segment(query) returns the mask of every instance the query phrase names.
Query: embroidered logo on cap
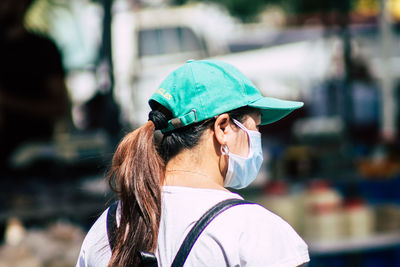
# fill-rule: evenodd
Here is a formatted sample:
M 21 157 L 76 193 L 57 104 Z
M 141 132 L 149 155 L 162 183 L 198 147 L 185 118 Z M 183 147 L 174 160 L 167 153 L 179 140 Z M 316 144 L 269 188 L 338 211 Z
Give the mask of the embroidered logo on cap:
M 162 95 L 165 99 L 170 100 L 172 98 L 171 94 L 166 91 L 165 89 L 161 88 L 160 87 L 157 91 L 158 94 Z

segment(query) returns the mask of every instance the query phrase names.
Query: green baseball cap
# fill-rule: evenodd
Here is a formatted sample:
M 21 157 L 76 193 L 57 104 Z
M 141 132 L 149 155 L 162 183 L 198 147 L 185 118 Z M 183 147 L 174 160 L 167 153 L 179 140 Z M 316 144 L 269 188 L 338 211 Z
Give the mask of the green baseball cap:
M 294 110 L 303 106 L 302 102 L 282 100 L 280 99 L 262 96 L 260 92 L 248 78 L 232 65 L 218 60 L 200 60 L 198 61 L 190 60 L 169 74 L 149 100 L 149 105 L 154 108 L 153 101 L 157 102 L 172 112 L 173 117 L 168 123 L 168 127 L 161 131 L 165 133 L 181 127 L 205 120 L 229 111 L 246 106 L 253 107 L 259 109 L 261 113 L 261 125 L 272 123 L 284 117 Z

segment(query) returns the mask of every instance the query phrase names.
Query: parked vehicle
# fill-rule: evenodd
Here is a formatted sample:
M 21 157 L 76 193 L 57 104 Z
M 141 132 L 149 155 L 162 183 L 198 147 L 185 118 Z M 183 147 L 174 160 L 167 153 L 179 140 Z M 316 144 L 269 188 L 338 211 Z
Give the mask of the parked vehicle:
M 136 11 L 122 12 L 114 14 L 113 33 L 113 49 L 116 84 L 115 90 L 117 99 L 120 103 L 125 114 L 130 114 L 126 118 L 134 128 L 141 124 L 149 111 L 147 100 L 166 76 L 175 68 L 190 59 L 214 58 L 228 62 L 234 65 L 251 78 L 264 94 L 296 100 L 301 99 L 302 91 L 309 87 L 309 81 L 317 77 L 322 77 L 326 71 L 330 55 L 326 53 L 326 43 L 305 41 L 269 48 L 264 48 L 238 53 L 229 53 L 229 41 L 240 32 L 240 25 L 220 9 L 206 5 L 190 5 L 185 7 L 154 9 L 147 9 Z

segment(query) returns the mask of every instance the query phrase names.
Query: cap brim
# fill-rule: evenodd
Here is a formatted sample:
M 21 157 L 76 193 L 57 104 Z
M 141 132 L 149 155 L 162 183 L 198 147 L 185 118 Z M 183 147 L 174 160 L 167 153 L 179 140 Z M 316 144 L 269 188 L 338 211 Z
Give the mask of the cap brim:
M 269 97 L 264 97 L 260 99 L 248 105 L 248 106 L 260 109 L 261 113 L 261 125 L 269 124 L 277 121 L 286 116 L 294 110 L 302 107 L 304 104 L 303 102 L 283 100 Z

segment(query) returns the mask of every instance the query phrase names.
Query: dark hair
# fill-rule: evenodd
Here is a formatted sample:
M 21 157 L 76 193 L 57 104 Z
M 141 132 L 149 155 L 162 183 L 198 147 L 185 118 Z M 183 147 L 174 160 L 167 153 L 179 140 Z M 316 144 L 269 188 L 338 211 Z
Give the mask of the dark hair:
M 215 119 L 210 119 L 194 124 L 186 126 L 164 134 L 158 145 L 154 144 L 154 132 L 166 127 L 168 122 L 172 117 L 172 113 L 160 105 L 155 105 L 149 115 L 149 121 L 141 127 L 127 134 L 120 143 L 114 155 L 110 172 L 108 177 L 111 188 L 118 193 L 121 205 L 121 216 L 120 225 L 117 231 L 115 248 L 108 266 L 138 266 L 140 262 L 139 251 L 154 252 L 157 245 L 158 232 L 161 214 L 161 186 L 164 181 L 165 164 L 183 149 L 189 149 L 195 147 L 206 129 L 212 127 Z M 257 108 L 243 107 L 229 112 L 230 117 L 242 122 L 245 115 L 257 112 Z

